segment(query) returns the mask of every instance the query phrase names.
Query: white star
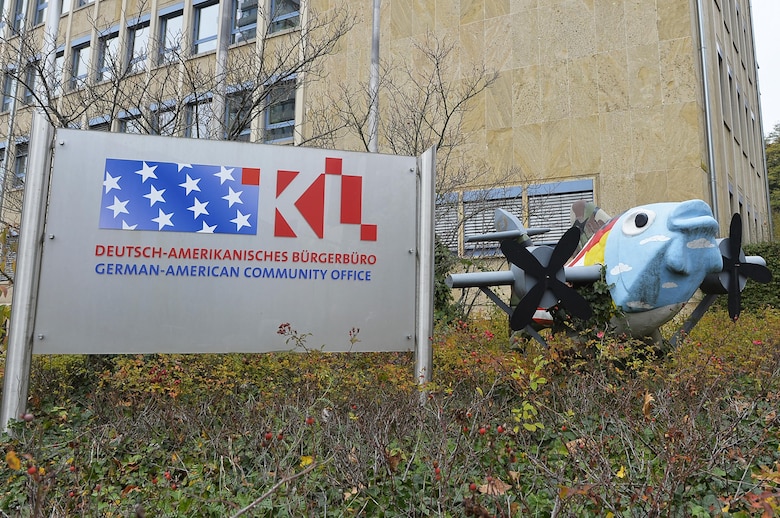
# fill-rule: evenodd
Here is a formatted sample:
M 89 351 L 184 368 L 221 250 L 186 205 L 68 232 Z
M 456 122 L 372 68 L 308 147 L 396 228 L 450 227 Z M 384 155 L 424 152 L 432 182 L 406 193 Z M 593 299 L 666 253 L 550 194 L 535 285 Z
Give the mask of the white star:
M 128 225 L 123 219 L 122 224 L 122 229 L 125 230 L 135 230 L 137 226 L 138 225 Z
M 250 213 L 245 215 L 240 212 L 240 210 L 237 210 L 237 217 L 229 221 L 236 224 L 237 228 L 236 230 L 239 231 L 243 226 L 251 227 L 248 220 L 251 215 Z
M 181 163 L 177 163 L 177 171 L 180 172 L 184 168 L 192 168 L 192 165 L 190 164 Z
M 193 211 L 193 219 L 197 219 L 198 216 L 202 214 L 209 215 L 209 212 L 205 209 L 209 202 L 201 203 L 195 196 L 194 201 L 194 205 L 187 209 Z
M 154 205 L 156 202 L 160 202 L 165 203 L 163 196 L 162 196 L 166 189 L 158 190 L 151 184 L 151 189 L 149 193 L 143 196 L 144 197 L 150 199 L 150 207 Z
M 211 226 L 207 225 L 205 221 L 203 221 L 203 225 L 202 229 L 197 231 L 197 233 L 211 233 L 213 234 L 215 229 L 217 225 L 215 225 Z
M 142 179 L 143 184 L 147 179 L 152 178 L 157 179 L 155 172 L 156 166 L 150 167 L 143 161 L 143 166 L 141 170 L 135 172 L 141 175 Z
M 235 181 L 232 174 L 234 169 L 232 168 L 226 168 L 223 166 L 221 166 L 220 172 L 213 175 L 220 178 L 220 185 L 224 184 L 226 180 Z
M 165 214 L 162 209 L 158 209 L 158 217 L 150 219 L 152 221 L 158 223 L 158 230 L 162 230 L 166 226 L 173 226 L 173 223 L 171 221 L 171 217 L 173 216 L 173 212 L 168 214 Z
M 188 195 L 193 191 L 202 191 L 198 186 L 200 179 L 192 179 L 187 173 L 185 182 L 178 186 L 184 187 L 186 191 L 186 195 Z
M 122 190 L 118 183 L 122 176 L 112 177 L 108 171 L 106 171 L 106 178 L 103 183 L 105 187 L 105 193 L 109 192 L 113 189 Z
M 243 204 L 240 197 L 243 191 L 236 192 L 229 186 L 229 194 L 221 198 L 228 201 L 230 208 L 235 203 Z
M 125 208 L 129 200 L 124 201 L 120 201 L 115 195 L 114 198 L 114 204 L 105 207 L 113 211 L 114 218 L 116 218 L 118 214 L 122 213 L 129 214 L 129 211 Z

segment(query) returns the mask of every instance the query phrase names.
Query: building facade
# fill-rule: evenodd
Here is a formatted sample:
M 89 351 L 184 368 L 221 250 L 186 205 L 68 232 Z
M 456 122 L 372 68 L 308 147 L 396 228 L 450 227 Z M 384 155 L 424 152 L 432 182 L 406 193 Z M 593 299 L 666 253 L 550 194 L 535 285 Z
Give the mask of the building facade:
M 382 0 L 379 12 L 378 151 L 413 155 L 434 144 L 439 147 L 438 233 L 451 249 L 465 255 L 492 252 L 465 242 L 464 235 L 491 230 L 493 207 L 508 207 L 530 226 L 553 229 L 543 240 L 554 242 L 568 225 L 568 205 L 575 199 L 592 199 L 610 215 L 644 203 L 700 198 L 710 203 L 725 235 L 732 212 L 743 214 L 745 241 L 770 240 L 771 227 L 750 3 L 746 0 Z M 32 109 L 43 105 L 54 125 L 194 138 L 238 139 L 253 142 L 366 150 L 373 92 L 370 86 L 373 3 L 313 0 L 64 0 L 51 68 L 40 51 L 44 20 L 52 3 L 46 0 L 5 0 L 0 38 L 0 58 L 4 71 L 0 126 L 0 149 L 4 174 L 2 220 L 15 232 L 26 171 Z

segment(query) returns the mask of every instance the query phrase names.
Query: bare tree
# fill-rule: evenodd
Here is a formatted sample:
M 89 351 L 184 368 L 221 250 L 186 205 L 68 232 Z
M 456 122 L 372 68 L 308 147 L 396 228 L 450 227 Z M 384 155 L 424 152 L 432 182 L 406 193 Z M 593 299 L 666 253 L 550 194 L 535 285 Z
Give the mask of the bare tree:
M 76 127 L 127 132 L 230 140 L 249 139 L 249 129 L 273 103 L 280 104 L 308 81 L 318 78 L 320 63 L 357 21 L 346 4 L 321 12 L 307 11 L 304 23 L 275 32 L 273 13 L 266 13 L 258 6 L 257 24 L 250 33 L 226 34 L 225 48 L 231 44 L 224 67 L 216 68 L 213 54 L 196 55 L 183 34 L 155 37 L 151 34 L 143 41 L 136 41 L 129 33 L 131 28 L 141 23 L 138 14 L 122 13 L 128 32 L 115 31 L 116 21 L 89 18 L 91 33 L 99 35 L 95 41 L 94 62 L 78 54 L 79 49 L 54 50 L 55 56 L 42 56 L 43 27 L 28 28 L 23 24 L 15 31 L 8 30 L 0 40 L 0 66 L 5 117 L 0 118 L 0 137 L 9 143 L 2 165 L 3 184 L 0 220 L 14 224 L 21 213 L 23 175 L 13 173 L 25 169 L 23 153 L 30 130 L 33 109 L 41 109 L 53 127 Z M 212 108 L 219 95 L 225 110 L 218 116 Z M 45 68 L 46 58 L 53 58 L 56 69 L 52 75 Z M 142 13 L 147 9 L 141 4 L 135 12 Z M 14 86 L 13 90 L 5 89 L 6 84 Z M 261 133 L 254 140 L 263 140 Z
M 42 108 L 50 123 L 56 127 L 85 127 L 90 118 L 101 118 L 113 130 L 170 135 L 186 134 L 193 137 L 234 140 L 240 138 L 252 121 L 258 118 L 275 96 L 296 88 L 317 75 L 318 62 L 332 52 L 335 45 L 357 22 L 346 7 L 337 7 L 321 13 L 309 11 L 304 28 L 272 34 L 272 17 L 259 10 L 257 20 L 267 20 L 265 27 L 259 26 L 254 41 L 231 48 L 225 69 L 217 72 L 212 55 L 196 56 L 183 46 L 186 40 L 180 33 L 176 44 L 150 37 L 144 48 L 129 49 L 109 44 L 107 37 L 98 37 L 97 62 L 90 64 L 87 74 L 79 74 L 72 69 L 80 65 L 72 52 L 66 65 L 61 53 L 56 56 L 57 69 L 53 77 L 44 71 L 45 56 L 40 55 L 42 32 L 38 29 L 14 33 L 1 41 L 0 65 L 18 86 L 16 94 L 17 112 L 29 113 L 34 107 Z M 215 122 L 218 131 L 208 130 L 212 114 L 210 108 L 198 102 L 213 100 L 220 83 L 229 84 L 228 115 Z M 12 129 L 0 128 L 0 132 L 21 136 L 29 133 L 29 116 L 20 115 Z M 115 20 L 92 20 L 93 32 L 103 35 Z M 143 55 L 142 61 L 132 58 Z

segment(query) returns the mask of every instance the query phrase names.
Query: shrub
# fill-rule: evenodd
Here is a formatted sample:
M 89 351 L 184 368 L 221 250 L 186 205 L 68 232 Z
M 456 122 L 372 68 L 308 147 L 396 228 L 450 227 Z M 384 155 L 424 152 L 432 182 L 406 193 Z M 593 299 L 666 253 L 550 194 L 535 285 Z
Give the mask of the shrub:
M 507 348 L 506 318 L 441 325 L 434 336 L 434 382 L 419 388 L 414 379 L 412 353 L 329 354 L 313 349 L 302 353 L 206 355 L 130 355 L 97 360 L 89 357 L 34 357 L 29 418 L 13 422 L 11 435 L 0 436 L 0 511 L 9 516 L 217 516 L 374 516 L 770 516 L 777 512 L 780 495 L 780 347 L 780 311 L 770 308 L 757 313 L 745 312 L 736 324 L 722 311 L 710 311 L 676 349 L 654 356 L 641 343 L 602 333 L 578 341 L 564 335 L 551 336 L 549 349 L 528 347 L 524 353 Z
M 768 269 L 772 272 L 772 281 L 767 284 L 763 284 L 752 281 L 748 281 L 742 293 L 741 297 L 743 308 L 747 310 L 759 310 L 768 305 L 776 308 L 780 308 L 780 240 L 779 242 L 763 243 L 759 244 L 745 245 L 744 250 L 746 255 L 758 255 L 764 258 L 766 261 Z

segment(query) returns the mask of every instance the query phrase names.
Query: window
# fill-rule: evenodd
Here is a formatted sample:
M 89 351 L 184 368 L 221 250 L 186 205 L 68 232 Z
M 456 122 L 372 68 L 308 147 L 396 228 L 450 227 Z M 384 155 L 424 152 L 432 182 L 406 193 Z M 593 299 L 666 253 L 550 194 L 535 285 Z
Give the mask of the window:
M 14 174 L 12 188 L 19 188 L 23 187 L 26 174 L 28 158 L 28 146 L 26 142 L 21 143 L 17 143 L 15 149 L 15 156 L 13 170 Z
M 88 77 L 90 62 L 90 48 L 88 42 L 87 44 L 72 48 L 71 67 L 71 73 L 70 86 L 72 90 L 84 85 L 88 81 Z
M 500 255 L 500 242 L 494 241 L 466 242 L 465 238 L 475 235 L 495 232 L 495 209 L 502 208 L 522 219 L 523 211 L 522 192 L 520 187 L 512 187 L 463 192 L 463 210 L 464 254 L 472 256 L 485 256 Z
M 111 131 L 111 124 L 109 116 L 103 116 L 89 120 L 89 130 L 96 131 L 103 131 L 107 132 Z
M 231 43 L 238 43 L 250 40 L 256 38 L 257 16 L 258 7 L 257 0 L 233 0 L 232 19 Z
M 272 86 L 268 98 L 268 103 L 265 115 L 265 128 L 264 141 L 267 143 L 293 139 L 295 123 L 295 79 L 290 79 L 278 83 Z
M 228 95 L 226 101 L 225 121 L 226 133 L 225 138 L 228 140 L 237 140 L 247 142 L 250 140 L 251 127 L 251 108 L 252 104 L 251 91 L 243 91 L 235 92 Z
M 120 74 L 118 57 L 119 47 L 119 41 L 118 32 L 113 32 L 99 39 L 97 77 L 98 81 L 109 80 Z
M 77 5 L 78 7 L 82 7 L 90 4 L 94 2 L 94 0 L 75 0 L 77 1 Z
M 271 23 L 269 28 L 269 32 L 276 32 L 296 27 L 299 25 L 299 18 L 300 0 L 270 0 Z
M 588 179 L 528 186 L 526 204 L 523 198 L 523 187 L 507 187 L 463 192 L 460 203 L 458 193 L 450 193 L 440 196 L 436 203 L 435 233 L 438 241 L 446 246 L 453 252 L 458 252 L 458 240 L 463 239 L 463 255 L 474 257 L 496 256 L 501 254 L 499 241 L 482 241 L 468 242 L 467 237 L 495 232 L 495 209 L 501 208 L 512 214 L 522 221 L 526 220 L 531 229 L 548 229 L 550 231 L 531 238 L 536 245 L 544 244 L 555 245 L 571 226 L 571 206 L 574 201 L 580 200 L 593 201 L 593 181 Z
M 176 133 L 176 113 L 174 110 L 174 106 L 163 106 L 163 107 L 155 109 L 152 114 L 152 134 L 167 136 L 174 136 Z
M 38 62 L 33 62 L 28 64 L 25 70 L 25 75 L 23 99 L 23 103 L 27 105 L 33 104 L 35 100 L 35 94 L 36 82 L 38 74 Z
M 143 127 L 142 121 L 140 115 L 131 115 L 129 114 L 122 117 L 119 122 L 119 132 L 123 133 L 142 134 L 146 133 Z
M 15 271 L 17 256 L 19 234 L 17 229 L 10 228 L 6 236 L 6 240 L 4 249 L 5 261 L 5 265 L 4 274 L 13 279 Z
M 54 95 L 57 96 L 62 93 L 62 89 L 64 69 L 64 49 L 59 49 L 56 54 L 55 57 L 54 73 L 53 88 Z
M 217 32 L 219 21 L 219 3 L 214 3 L 203 5 L 195 6 L 194 15 L 193 54 L 196 54 L 215 50 L 217 45 Z
M 213 115 L 210 98 L 208 100 L 190 103 L 186 106 L 185 115 L 185 137 L 194 138 L 209 138 L 210 132 L 210 125 Z
M 63 0 L 62 5 L 62 9 L 61 14 L 64 15 L 70 12 L 71 2 L 71 0 Z
M 146 66 L 146 61 L 148 53 L 149 37 L 149 33 L 150 29 L 148 21 L 128 28 L 127 53 L 128 72 L 135 73 L 145 70 Z
M 5 112 L 9 111 L 11 106 L 14 93 L 13 90 L 14 83 L 14 78 L 10 73 L 6 72 L 3 77 L 2 107 L 0 107 L 0 111 Z
M 593 180 L 575 180 L 563 182 L 529 186 L 528 191 L 528 219 L 530 228 L 550 228 L 550 232 L 541 235 L 533 241 L 538 244 L 546 244 L 555 245 L 566 231 L 571 227 L 571 206 L 574 201 L 580 200 L 593 201 Z
M 25 15 L 24 8 L 25 0 L 15 0 L 13 6 L 11 18 L 12 28 L 15 33 L 19 33 L 24 24 Z
M 160 17 L 160 23 L 159 42 L 161 42 L 159 52 L 159 64 L 175 62 L 181 50 L 181 45 L 183 25 L 183 12 L 179 10 Z
M 34 25 L 38 25 L 45 22 L 47 6 L 48 6 L 48 0 L 36 0 L 35 4 Z

